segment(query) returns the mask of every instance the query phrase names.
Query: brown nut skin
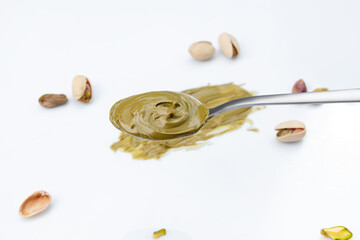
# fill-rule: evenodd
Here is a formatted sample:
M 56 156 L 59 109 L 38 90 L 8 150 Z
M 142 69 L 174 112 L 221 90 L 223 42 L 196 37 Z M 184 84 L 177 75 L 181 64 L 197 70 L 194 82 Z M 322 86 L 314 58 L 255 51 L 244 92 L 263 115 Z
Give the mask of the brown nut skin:
M 304 80 L 301 79 L 297 81 L 294 85 L 292 89 L 292 93 L 300 93 L 307 92 L 307 88 L 305 83 Z
M 63 105 L 67 103 L 68 101 L 66 95 L 62 94 L 44 94 L 38 100 L 40 105 L 46 108 L 51 108 Z
M 87 103 L 91 101 L 92 97 L 92 88 L 90 82 L 87 77 L 81 75 L 77 75 L 73 80 L 72 86 L 73 94 L 73 98 L 83 103 Z
M 229 58 L 233 58 L 239 55 L 240 49 L 239 45 L 236 39 L 231 35 L 227 33 L 221 33 L 218 39 L 219 45 L 224 55 Z
M 48 192 L 41 190 L 42 191 L 37 191 L 32 194 L 27 198 L 24 201 L 21 205 L 19 209 L 19 215 L 23 217 L 31 217 L 38 214 L 46 209 L 49 205 L 51 200 L 51 196 Z
M 205 61 L 209 59 L 213 56 L 215 52 L 215 48 L 213 47 L 211 42 L 207 41 L 198 41 L 200 42 L 196 42 L 191 45 L 190 44 L 189 50 L 188 50 L 190 54 L 194 59 L 202 61 Z
M 291 120 L 289 121 L 283 122 L 277 125 L 275 128 L 278 132 L 276 136 L 277 140 L 281 142 L 296 142 L 301 140 L 306 134 L 306 129 L 305 124 L 301 122 L 296 120 Z

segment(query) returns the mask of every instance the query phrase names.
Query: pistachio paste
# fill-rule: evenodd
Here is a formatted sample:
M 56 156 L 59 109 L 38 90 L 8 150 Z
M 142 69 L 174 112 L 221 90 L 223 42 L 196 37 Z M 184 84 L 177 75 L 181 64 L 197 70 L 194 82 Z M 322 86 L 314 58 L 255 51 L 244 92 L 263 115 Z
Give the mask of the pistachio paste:
M 121 133 L 118 141 L 114 143 L 111 147 L 114 151 L 120 150 L 131 153 L 134 159 L 159 159 L 170 150 L 178 148 L 185 147 L 193 149 L 199 146 L 209 139 L 240 128 L 247 120 L 248 115 L 258 108 L 246 107 L 233 110 L 221 114 L 211 119 L 195 134 L 180 138 L 168 140 L 153 141 L 141 139 L 125 133 Z M 192 96 L 201 101 L 207 109 L 215 107 L 235 99 L 252 96 L 252 94 L 241 87 L 241 86 L 231 83 L 219 85 L 207 86 L 190 89 L 182 92 Z
M 188 135 L 198 131 L 205 122 L 208 115 L 208 109 L 197 99 L 187 94 L 167 91 L 155 91 L 132 96 L 119 101 L 112 106 L 110 113 L 110 120 L 115 127 L 132 135 L 143 138 L 153 140 L 162 140 L 171 139 Z
M 327 91 L 330 89 L 326 88 L 317 88 L 312 92 L 318 92 Z

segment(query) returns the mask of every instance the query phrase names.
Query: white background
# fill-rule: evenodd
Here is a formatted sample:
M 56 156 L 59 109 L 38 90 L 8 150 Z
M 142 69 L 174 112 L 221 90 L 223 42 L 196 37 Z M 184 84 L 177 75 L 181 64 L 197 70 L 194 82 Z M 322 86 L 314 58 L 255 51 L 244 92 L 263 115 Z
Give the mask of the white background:
M 152 232 L 164 227 L 168 229 L 167 240 L 213 240 L 222 239 L 285 240 L 322 239 L 319 233 L 321 228 L 339 225 L 347 226 L 354 234 L 353 240 L 360 239 L 360 194 L 360 163 L 359 140 L 360 104 L 349 104 L 269 107 L 250 116 L 261 131 L 257 133 L 245 131 L 248 125 L 238 130 L 211 140 L 209 144 L 197 150 L 172 152 L 162 159 L 145 161 L 133 160 L 130 154 L 110 151 L 110 145 L 117 140 L 119 133 L 108 120 L 109 109 L 115 101 L 131 95 L 154 90 L 181 90 L 211 84 L 246 83 L 245 88 L 262 94 L 290 92 L 294 82 L 300 78 L 305 80 L 310 90 L 320 87 L 339 89 L 360 87 L 360 22 L 360 1 L 307 0 L 296 1 L 282 0 L 196 1 L 192 0 L 94 1 L 22 1 L 0 0 L 0 239 L 73 240 L 111 239 L 138 240 L 152 239 Z M 53 198 L 50 208 L 42 214 L 30 219 L 22 219 L 18 214 L 19 205 L 30 193 L 42 189 L 48 191 Z M 284 144 L 275 141 L 274 125 L 290 119 L 302 120 L 306 125 L 309 133 L 300 143 Z M 94 98 L 90 104 L 75 102 L 71 97 L 71 81 L 76 74 L 85 74 L 92 82 Z M 212 41 L 217 50 L 213 59 L 207 62 L 197 62 L 188 55 L 188 45 L 199 40 Z M 220 53 L 216 37 L 223 32 L 229 32 L 237 38 L 241 49 L 240 57 L 230 61 Z M 65 93 L 70 98 L 67 105 L 53 109 L 43 109 L 36 100 L 44 93 Z

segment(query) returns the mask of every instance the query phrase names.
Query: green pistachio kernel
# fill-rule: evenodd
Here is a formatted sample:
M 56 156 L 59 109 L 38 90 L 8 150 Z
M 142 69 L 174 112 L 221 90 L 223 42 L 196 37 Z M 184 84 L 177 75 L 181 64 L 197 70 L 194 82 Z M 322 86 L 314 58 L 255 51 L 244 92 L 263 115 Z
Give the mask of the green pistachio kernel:
M 88 89 L 85 93 L 85 99 L 89 99 L 91 95 L 91 93 Z
M 322 229 L 321 232 L 322 235 L 330 238 L 334 240 L 347 240 L 351 238 L 353 234 L 345 227 L 341 226 L 335 226 L 337 227 L 326 228 Z
M 328 91 L 328 88 L 318 88 L 313 91 L 313 92 L 317 92 Z
M 164 229 L 161 229 L 157 231 L 153 232 L 153 238 L 156 239 L 157 239 L 165 235 L 166 235 L 166 229 L 162 228 Z

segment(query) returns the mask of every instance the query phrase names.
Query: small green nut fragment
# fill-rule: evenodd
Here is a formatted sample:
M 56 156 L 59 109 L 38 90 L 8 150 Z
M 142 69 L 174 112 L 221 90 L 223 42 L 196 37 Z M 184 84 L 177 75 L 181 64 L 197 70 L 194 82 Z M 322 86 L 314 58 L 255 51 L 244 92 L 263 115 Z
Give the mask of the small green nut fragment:
M 321 234 L 326 237 L 328 237 L 334 240 L 346 240 L 350 239 L 353 235 L 346 227 L 341 226 L 337 226 L 335 227 L 328 228 L 324 228 L 321 230 Z
M 166 235 L 166 229 L 162 228 L 164 229 L 161 229 L 157 231 L 153 232 L 153 238 L 156 239 L 157 239 L 165 235 Z
M 317 88 L 312 92 L 318 92 L 327 91 L 330 89 L 326 88 Z

